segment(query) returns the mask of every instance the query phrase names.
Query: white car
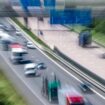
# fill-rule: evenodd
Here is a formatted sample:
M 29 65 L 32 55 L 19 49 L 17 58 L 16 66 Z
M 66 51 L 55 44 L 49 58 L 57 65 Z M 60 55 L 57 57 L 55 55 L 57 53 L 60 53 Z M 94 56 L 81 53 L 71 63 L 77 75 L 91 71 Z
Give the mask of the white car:
M 21 36 L 21 32 L 18 30 L 16 30 L 16 34 L 17 36 Z
M 31 42 L 27 42 L 27 48 L 34 49 L 36 48 L 34 44 Z
M 33 63 L 29 63 L 24 66 L 25 76 L 34 75 L 35 76 L 40 75 L 38 73 L 38 69 L 36 67 L 37 64 Z

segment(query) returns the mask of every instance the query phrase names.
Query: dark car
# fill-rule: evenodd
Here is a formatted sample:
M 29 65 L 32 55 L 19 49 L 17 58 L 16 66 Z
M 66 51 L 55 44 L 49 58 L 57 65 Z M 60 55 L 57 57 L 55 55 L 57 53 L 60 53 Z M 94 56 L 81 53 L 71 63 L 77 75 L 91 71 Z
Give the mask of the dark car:
M 90 86 L 90 84 L 86 83 L 82 83 L 81 82 L 80 87 L 83 92 L 90 92 L 91 91 Z
M 38 63 L 37 65 L 37 69 L 46 69 L 48 67 L 43 63 Z

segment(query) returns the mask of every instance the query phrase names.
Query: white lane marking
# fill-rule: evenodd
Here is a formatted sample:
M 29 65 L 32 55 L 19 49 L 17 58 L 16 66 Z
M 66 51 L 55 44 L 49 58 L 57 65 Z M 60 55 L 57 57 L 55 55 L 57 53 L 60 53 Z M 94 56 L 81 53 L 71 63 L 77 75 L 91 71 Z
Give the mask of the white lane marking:
M 92 88 L 91 89 L 92 91 L 105 100 L 105 97 L 103 96 L 95 90 Z
M 52 59 L 41 50 L 39 50 L 41 49 L 36 46 L 39 51 L 45 56 L 59 67 L 62 69 L 60 70 L 62 70 L 74 78 L 81 83 L 83 83 L 81 80 L 69 72 L 59 64 Z M 20 29 L 23 33 L 25 33 L 23 36 L 28 40 L 29 40 L 33 41 L 35 45 L 35 43 L 34 40 L 30 37 L 29 36 L 29 35 L 20 28 L 15 22 L 11 20 L 16 27 Z M 93 89 L 92 90 L 92 91 L 105 100 L 105 97 Z M 9 21 L 9 20 L 8 19 L 8 21 Z M 30 39 L 28 39 L 28 38 L 29 38 Z
M 81 80 L 72 74 L 60 65 L 52 59 L 42 51 L 38 48 L 40 52 L 44 55 L 54 63 L 59 67 L 60 67 L 62 71 L 66 72 L 67 74 L 71 76 L 75 79 L 81 83 L 83 83 Z M 92 88 L 91 89 L 91 90 L 103 99 L 105 100 L 105 97 Z
M 35 96 L 36 98 L 37 96 L 37 100 L 38 98 L 40 102 L 44 104 L 42 105 L 46 105 L 46 103 L 42 100 L 41 99 L 40 95 L 39 97 L 38 94 L 35 93 L 38 93 L 34 91 L 22 78 L 16 71 L 13 67 L 7 60 L 4 55 L 0 52 L 0 54 L 8 65 L 11 69 L 19 78 L 26 86 Z

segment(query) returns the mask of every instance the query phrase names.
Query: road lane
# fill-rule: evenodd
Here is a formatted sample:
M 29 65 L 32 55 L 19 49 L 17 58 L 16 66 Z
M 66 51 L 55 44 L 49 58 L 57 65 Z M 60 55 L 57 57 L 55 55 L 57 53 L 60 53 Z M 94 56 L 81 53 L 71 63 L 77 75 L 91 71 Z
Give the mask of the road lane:
M 52 71 L 55 72 L 62 82 L 62 86 L 66 85 L 66 84 L 74 87 L 79 91 L 81 92 L 79 88 L 78 87 L 80 83 L 75 79 L 71 76 L 67 74 L 67 73 L 62 70 L 61 69 L 61 68 L 56 65 L 46 57 L 38 50 L 37 49 L 33 50 L 32 49 L 28 49 L 28 53 L 25 58 L 25 59 L 34 60 L 34 61 L 37 60 L 37 61 L 39 60 L 43 62 L 45 62 L 48 67 L 47 66 L 47 70 L 43 71 L 45 72 L 49 75 Z M 14 72 L 26 83 L 30 90 L 34 91 L 35 95 L 36 93 L 39 98 L 39 100 L 42 100 L 43 105 L 50 105 L 50 104 L 43 96 L 42 98 L 41 91 L 41 77 L 26 78 L 24 75 L 24 65 L 20 64 L 21 65 L 15 65 L 10 62 L 9 58 L 10 54 L 9 56 L 9 50 L 8 52 L 4 51 L 1 51 L 1 53 L 3 57 L 4 59 L 5 57 L 6 62 L 8 62 L 11 67 L 14 68 L 13 71 Z M 105 104 L 105 100 L 101 99 L 98 95 L 94 94 L 88 94 L 86 95 L 82 93 L 85 96 L 83 97 L 87 97 L 88 100 L 94 105 L 103 105 Z M 18 36 L 15 36 L 20 43 L 23 44 L 23 39 Z

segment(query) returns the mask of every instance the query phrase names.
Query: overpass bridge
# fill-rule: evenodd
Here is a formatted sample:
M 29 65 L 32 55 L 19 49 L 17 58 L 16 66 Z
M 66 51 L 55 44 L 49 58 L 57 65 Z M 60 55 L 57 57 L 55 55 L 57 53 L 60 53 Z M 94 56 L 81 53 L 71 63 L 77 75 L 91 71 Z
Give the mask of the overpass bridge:
M 28 10 L 30 14 L 29 16 L 38 16 L 49 17 L 50 15 L 50 10 L 51 8 L 55 9 L 59 9 L 64 10 L 62 9 L 78 8 L 90 8 L 92 11 L 92 17 L 105 17 L 105 0 L 0 0 L 0 4 L 3 8 L 0 9 L 0 16 L 13 16 L 11 17 L 16 16 L 16 17 L 19 16 L 26 16 L 27 14 L 27 10 Z

